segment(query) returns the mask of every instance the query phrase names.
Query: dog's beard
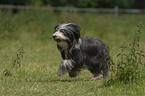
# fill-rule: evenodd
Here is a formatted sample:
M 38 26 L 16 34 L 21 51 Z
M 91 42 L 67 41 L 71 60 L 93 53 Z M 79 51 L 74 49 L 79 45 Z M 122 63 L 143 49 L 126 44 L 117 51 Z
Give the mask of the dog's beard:
M 57 44 L 64 49 L 67 49 L 68 47 L 68 43 L 66 41 L 62 41 L 58 43 Z

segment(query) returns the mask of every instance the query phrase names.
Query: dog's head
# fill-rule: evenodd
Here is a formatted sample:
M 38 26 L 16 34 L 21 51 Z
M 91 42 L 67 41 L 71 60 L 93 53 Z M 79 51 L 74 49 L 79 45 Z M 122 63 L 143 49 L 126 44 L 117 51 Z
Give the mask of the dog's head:
M 74 43 L 74 41 L 78 41 L 80 37 L 80 29 L 78 25 L 71 23 L 68 23 L 64 24 L 59 24 L 55 26 L 55 33 L 53 35 L 54 40 L 56 41 L 58 45 L 64 48 L 68 47 L 68 44 Z

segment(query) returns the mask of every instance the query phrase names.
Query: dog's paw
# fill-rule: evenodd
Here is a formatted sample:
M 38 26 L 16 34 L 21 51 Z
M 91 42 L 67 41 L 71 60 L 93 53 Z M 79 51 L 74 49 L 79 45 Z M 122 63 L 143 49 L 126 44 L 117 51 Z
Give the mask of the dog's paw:
M 59 68 L 57 74 L 59 76 L 61 76 L 67 73 L 67 70 L 63 70 L 62 68 Z
M 65 74 L 71 70 L 73 66 L 72 65 L 72 60 L 63 60 L 63 61 L 60 66 L 58 70 L 57 75 L 60 76 Z
M 100 75 L 90 79 L 91 80 L 100 80 L 104 77 L 103 76 L 101 73 Z

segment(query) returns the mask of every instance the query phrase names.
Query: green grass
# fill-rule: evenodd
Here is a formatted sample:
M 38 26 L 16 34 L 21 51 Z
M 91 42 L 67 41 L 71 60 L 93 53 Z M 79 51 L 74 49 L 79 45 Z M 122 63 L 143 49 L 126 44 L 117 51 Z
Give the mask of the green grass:
M 59 77 L 56 75 L 58 67 L 62 60 L 59 52 L 56 47 L 56 45 L 52 38 L 53 30 L 55 25 L 60 23 L 73 22 L 78 24 L 81 28 L 81 32 L 82 36 L 86 36 L 86 35 L 95 37 L 99 38 L 104 41 L 109 45 L 110 49 L 110 53 L 114 61 L 118 61 L 117 54 L 122 51 L 120 49 L 121 46 L 126 46 L 133 41 L 134 32 L 136 31 L 136 27 L 139 22 L 142 21 L 144 25 L 145 19 L 145 14 L 120 14 L 117 18 L 112 14 L 87 13 L 65 12 L 40 11 L 35 10 L 29 11 L 31 10 L 23 10 L 16 14 L 12 14 L 11 10 L 7 11 L 0 11 L 0 91 L 0 95 L 3 96 L 64 96 L 123 96 L 145 96 L 145 79 L 143 78 L 136 83 L 124 84 L 120 82 L 115 83 L 107 87 L 103 86 L 103 80 L 93 81 L 89 81 L 87 80 L 94 76 L 88 71 L 86 70 L 81 71 L 80 75 L 75 78 L 71 78 L 67 75 L 62 76 L 64 77 Z M 17 70 L 14 68 L 11 70 L 13 63 L 17 58 L 18 49 L 23 47 L 25 52 L 24 51 L 23 56 L 21 59 L 21 66 Z M 144 27 L 142 34 L 140 38 L 140 47 L 144 52 L 145 46 L 144 41 L 145 31 Z M 12 75 L 10 76 L 4 76 L 3 72 L 7 69 L 11 71 Z M 142 74 L 145 74 L 145 70 L 143 70 Z

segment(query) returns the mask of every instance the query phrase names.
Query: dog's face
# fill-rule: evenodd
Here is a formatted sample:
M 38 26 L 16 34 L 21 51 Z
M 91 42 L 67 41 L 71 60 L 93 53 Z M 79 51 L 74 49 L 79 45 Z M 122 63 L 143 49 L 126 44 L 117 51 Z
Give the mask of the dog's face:
M 56 41 L 59 46 L 63 48 L 67 48 L 68 46 L 68 44 L 73 43 L 74 40 L 78 41 L 78 40 L 80 37 L 80 30 L 79 26 L 75 25 L 77 24 L 70 23 L 66 23 L 68 24 L 62 24 L 56 25 L 55 29 L 55 33 L 53 35 L 54 40 Z

